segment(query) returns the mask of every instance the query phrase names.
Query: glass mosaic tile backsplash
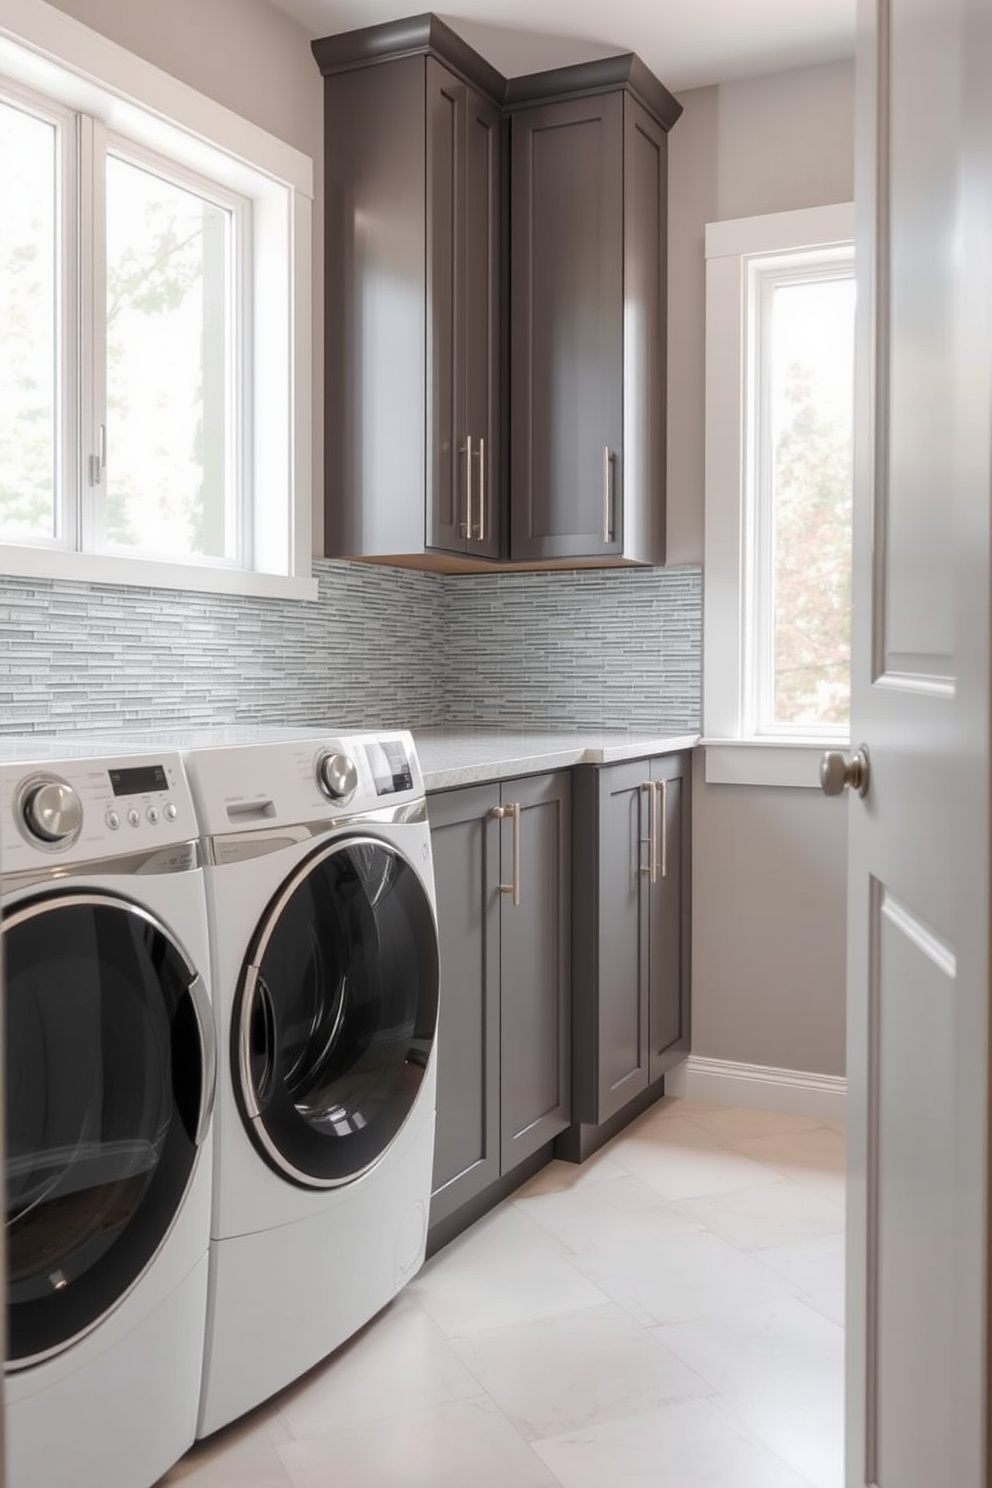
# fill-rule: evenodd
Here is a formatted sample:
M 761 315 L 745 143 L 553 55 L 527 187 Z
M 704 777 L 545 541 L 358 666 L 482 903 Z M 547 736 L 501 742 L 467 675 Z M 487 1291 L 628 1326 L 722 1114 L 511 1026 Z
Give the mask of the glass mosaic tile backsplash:
M 478 575 L 453 577 L 369 565 L 316 560 L 319 599 L 309 603 L 11 578 L 0 579 L 0 732 L 101 732 L 109 728 L 259 722 L 323 727 L 465 725 L 548 728 L 582 726 L 698 731 L 701 705 L 702 578 L 699 568 Z

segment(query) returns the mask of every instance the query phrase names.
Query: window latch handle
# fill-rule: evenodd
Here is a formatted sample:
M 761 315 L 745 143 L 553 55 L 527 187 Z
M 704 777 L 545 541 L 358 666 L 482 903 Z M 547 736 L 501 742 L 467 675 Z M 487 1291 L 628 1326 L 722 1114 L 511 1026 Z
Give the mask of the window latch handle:
M 95 486 L 102 484 L 105 477 L 107 449 L 106 425 L 102 422 L 98 427 L 98 444 L 97 453 L 90 455 L 90 483 Z

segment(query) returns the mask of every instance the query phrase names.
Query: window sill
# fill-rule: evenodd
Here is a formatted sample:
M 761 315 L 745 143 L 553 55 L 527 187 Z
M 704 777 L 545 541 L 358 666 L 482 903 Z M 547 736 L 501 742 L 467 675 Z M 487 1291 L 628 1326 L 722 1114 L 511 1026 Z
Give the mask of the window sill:
M 189 591 L 193 592 L 305 601 L 317 600 L 318 582 L 311 574 L 292 576 L 119 556 L 83 554 L 58 550 L 3 545 L 0 549 L 0 574 L 95 584 Z
M 804 788 L 820 789 L 819 771 L 820 761 L 825 750 L 847 750 L 848 740 L 834 738 L 796 741 L 760 741 L 704 737 L 700 742 L 704 752 L 704 777 L 707 784 Z

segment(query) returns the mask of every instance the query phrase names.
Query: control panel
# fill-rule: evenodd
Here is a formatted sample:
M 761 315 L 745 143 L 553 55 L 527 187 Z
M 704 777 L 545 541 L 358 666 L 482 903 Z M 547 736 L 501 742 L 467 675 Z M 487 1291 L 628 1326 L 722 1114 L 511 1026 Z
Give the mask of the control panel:
M 194 749 L 187 757 L 187 768 L 204 836 L 217 837 L 231 833 L 350 818 L 424 796 L 423 780 L 411 735 L 400 730 L 376 733 L 322 736 L 315 732 L 295 738 Z
M 29 869 L 50 858 L 73 862 L 107 859 L 191 841 L 199 835 L 191 797 L 179 755 L 169 753 L 154 757 L 44 759 L 36 764 L 14 763 L 0 764 L 0 865 L 5 873 Z

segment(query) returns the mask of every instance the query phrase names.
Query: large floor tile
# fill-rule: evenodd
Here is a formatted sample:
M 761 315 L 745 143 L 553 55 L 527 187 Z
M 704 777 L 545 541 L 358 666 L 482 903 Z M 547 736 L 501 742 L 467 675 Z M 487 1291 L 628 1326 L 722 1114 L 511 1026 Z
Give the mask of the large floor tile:
M 582 1274 L 644 1325 L 707 1318 L 750 1303 L 771 1303 L 794 1297 L 795 1288 L 744 1253 L 714 1235 L 702 1232 L 652 1245 L 640 1245 L 607 1254 L 590 1253 L 576 1257 L 574 1263 Z
M 660 1339 L 618 1307 L 608 1304 L 521 1326 L 500 1328 L 457 1341 L 452 1345 L 485 1390 L 527 1440 L 543 1438 L 617 1418 L 642 1413 L 658 1406 L 710 1393 L 710 1387 L 662 1344 Z
M 798 1289 L 804 1300 L 840 1327 L 845 1321 L 845 1235 L 841 1233 L 761 1251 L 755 1257 Z
M 577 1309 L 600 1306 L 608 1298 L 562 1255 L 551 1254 L 528 1247 L 519 1252 L 511 1249 L 502 1254 L 488 1253 L 425 1269 L 407 1288 L 448 1338 L 462 1337 L 495 1326 L 524 1323 Z
M 840 1204 L 845 1202 L 846 1143 L 843 1134 L 827 1126 L 805 1133 L 780 1133 L 755 1137 L 739 1141 L 734 1149 Z
M 647 1244 L 702 1229 L 703 1224 L 666 1199 L 648 1184 L 616 1167 L 617 1176 L 605 1178 L 600 1182 L 560 1192 L 515 1196 L 514 1203 L 533 1221 L 573 1252 L 602 1251 L 637 1243 Z
M 261 1408 L 193 1447 L 175 1467 L 161 1479 L 158 1488 L 170 1488 L 181 1484 L 183 1488 L 292 1488 L 292 1482 L 277 1452 L 277 1446 L 290 1440 L 284 1424 L 267 1408 Z
M 658 1330 L 662 1341 L 714 1387 L 721 1407 L 818 1488 L 843 1488 L 844 1331 L 798 1299 L 787 1302 L 728 1311 L 720 1316 Z
M 823 1236 L 843 1234 L 845 1220 L 845 1209 L 833 1200 L 790 1179 L 782 1179 L 711 1197 L 682 1200 L 681 1211 L 738 1248 L 749 1250 L 775 1247 Z
M 808 1488 L 808 1482 L 707 1399 L 667 1407 L 535 1444 L 534 1449 L 551 1468 L 564 1488 Z
M 622 1175 L 625 1171 L 609 1154 L 606 1149 L 595 1154 L 584 1163 L 578 1164 L 555 1160 L 550 1163 L 522 1185 L 513 1197 L 530 1197 L 545 1193 L 571 1191 Z
M 480 1386 L 436 1326 L 412 1297 L 405 1294 L 314 1372 L 279 1396 L 274 1406 L 293 1439 L 319 1436 L 339 1427 L 379 1422 L 392 1416 L 478 1395 Z
M 561 1488 L 556 1477 L 514 1430 L 492 1402 L 482 1397 L 393 1418 L 388 1430 L 373 1431 L 363 1426 L 335 1431 L 321 1437 L 279 1447 L 280 1456 L 293 1488 L 412 1488 Z
M 689 1119 L 702 1130 L 730 1145 L 749 1138 L 770 1135 L 791 1135 L 808 1132 L 825 1125 L 823 1121 L 782 1112 L 768 1111 L 746 1107 L 722 1107 L 693 1114 Z
M 776 1179 L 776 1171 L 721 1143 L 690 1121 L 674 1118 L 648 1122 L 617 1138 L 610 1146 L 610 1156 L 627 1171 L 652 1186 L 665 1198 L 676 1200 L 732 1191 Z

